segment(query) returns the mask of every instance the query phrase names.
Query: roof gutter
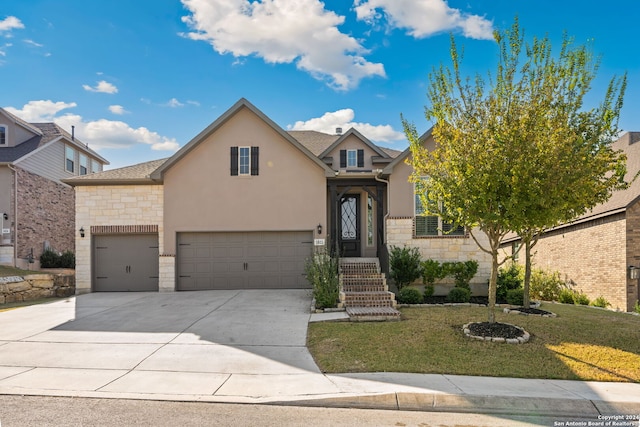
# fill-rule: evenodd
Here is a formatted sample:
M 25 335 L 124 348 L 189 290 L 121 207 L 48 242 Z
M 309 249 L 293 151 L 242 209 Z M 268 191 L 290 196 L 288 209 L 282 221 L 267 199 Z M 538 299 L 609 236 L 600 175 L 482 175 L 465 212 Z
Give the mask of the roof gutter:
M 380 178 L 383 172 L 383 169 L 377 169 L 374 177 L 376 181 L 381 182 L 386 184 L 386 190 L 387 197 L 386 204 L 387 212 L 384 216 L 383 221 L 384 219 L 383 226 L 383 243 L 386 244 L 386 223 L 388 218 L 390 214 L 389 206 L 390 200 L 390 181 Z
M 17 171 L 12 163 L 7 163 L 8 168 L 13 171 L 14 181 L 14 215 L 13 226 L 14 232 L 13 247 L 14 251 L 13 260 L 13 267 L 17 267 L 18 227 L 18 186 Z

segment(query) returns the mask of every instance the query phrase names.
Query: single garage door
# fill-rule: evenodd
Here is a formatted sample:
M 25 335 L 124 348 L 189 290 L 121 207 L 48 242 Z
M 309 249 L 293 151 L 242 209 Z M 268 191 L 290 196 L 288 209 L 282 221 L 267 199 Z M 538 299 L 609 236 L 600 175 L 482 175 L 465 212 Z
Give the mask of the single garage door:
M 159 255 L 158 236 L 154 234 L 123 234 L 119 235 L 95 235 L 93 240 L 94 248 L 94 291 L 118 292 L 127 291 L 158 291 L 159 275 Z
M 177 263 L 178 267 L 178 290 L 240 289 L 309 288 L 304 273 L 305 262 L 311 254 L 314 234 L 310 231 L 285 231 L 283 232 L 209 232 L 179 233 L 177 237 L 178 241 Z

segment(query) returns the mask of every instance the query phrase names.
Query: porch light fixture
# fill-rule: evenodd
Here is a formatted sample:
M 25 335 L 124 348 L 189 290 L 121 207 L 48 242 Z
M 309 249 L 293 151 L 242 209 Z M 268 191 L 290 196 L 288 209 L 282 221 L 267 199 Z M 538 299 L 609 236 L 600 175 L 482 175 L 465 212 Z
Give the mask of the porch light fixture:
M 640 267 L 631 266 L 631 264 L 628 268 L 628 275 L 629 279 L 639 279 L 640 277 Z
M 321 235 L 322 233 L 322 226 L 323 225 L 319 224 L 318 223 L 317 230 L 318 235 Z
M 83 238 L 85 237 L 85 231 L 83 227 L 81 227 L 79 231 L 80 233 L 80 237 Z

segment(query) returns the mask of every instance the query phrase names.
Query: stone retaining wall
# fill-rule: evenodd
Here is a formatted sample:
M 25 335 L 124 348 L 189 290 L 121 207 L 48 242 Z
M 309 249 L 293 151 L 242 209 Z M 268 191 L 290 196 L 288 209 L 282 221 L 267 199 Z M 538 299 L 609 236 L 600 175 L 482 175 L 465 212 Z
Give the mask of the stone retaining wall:
M 67 297 L 75 294 L 75 276 L 67 274 L 35 274 L 22 277 L 18 276 L 6 277 L 0 277 L 0 304 L 5 303 L 20 302 L 53 297 Z

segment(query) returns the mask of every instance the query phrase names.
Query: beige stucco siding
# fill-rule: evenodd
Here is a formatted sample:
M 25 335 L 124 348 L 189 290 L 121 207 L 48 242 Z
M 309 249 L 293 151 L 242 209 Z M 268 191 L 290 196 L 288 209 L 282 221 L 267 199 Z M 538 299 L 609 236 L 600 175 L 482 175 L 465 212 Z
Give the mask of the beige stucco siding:
M 92 245 L 91 226 L 114 226 L 157 225 L 159 232 L 159 252 L 163 255 L 163 185 L 116 185 L 112 186 L 75 186 L 76 196 L 76 287 L 77 293 L 83 293 L 90 292 L 92 276 L 91 265 L 91 251 Z M 164 283 L 161 274 L 160 285 L 160 290 L 173 290 L 173 275 L 168 279 L 171 283 Z M 85 231 L 85 237 L 80 237 L 78 230 L 82 227 Z
M 356 170 L 360 169 L 365 170 L 374 170 L 371 157 L 380 155 L 374 151 L 359 138 L 353 134 L 346 137 L 345 140 L 327 154 L 327 157 L 332 157 L 332 168 L 335 170 L 347 170 L 345 169 Z M 360 168 L 356 167 L 340 168 L 340 150 L 357 150 L 362 148 L 364 151 L 364 166 Z
M 326 231 L 326 182 L 324 170 L 247 108 L 238 111 L 235 115 L 165 172 L 164 178 L 165 202 L 165 254 L 175 254 L 176 233 L 183 231 L 248 231 L 313 230 L 321 223 Z M 259 176 L 230 176 L 230 150 L 232 146 L 259 146 Z

